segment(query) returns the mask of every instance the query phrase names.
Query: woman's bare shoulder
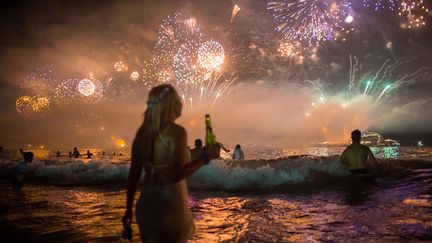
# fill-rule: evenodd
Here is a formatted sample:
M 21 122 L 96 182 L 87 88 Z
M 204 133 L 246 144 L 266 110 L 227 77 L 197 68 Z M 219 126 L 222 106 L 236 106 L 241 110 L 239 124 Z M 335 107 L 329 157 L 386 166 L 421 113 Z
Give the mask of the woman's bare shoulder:
M 186 135 L 186 131 L 185 128 L 177 124 L 173 123 L 168 123 L 162 130 L 162 135 L 166 136 L 167 137 L 175 137 L 184 136 Z

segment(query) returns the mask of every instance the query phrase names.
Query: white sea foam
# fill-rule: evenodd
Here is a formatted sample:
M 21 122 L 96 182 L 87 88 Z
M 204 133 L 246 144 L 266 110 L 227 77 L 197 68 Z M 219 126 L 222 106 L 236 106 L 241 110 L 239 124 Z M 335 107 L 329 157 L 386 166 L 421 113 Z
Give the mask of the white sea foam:
M 209 165 L 202 168 L 190 178 L 189 185 L 193 188 L 207 189 L 212 188 L 225 189 L 232 190 L 254 188 L 270 188 L 286 184 L 297 183 L 314 180 L 314 175 L 341 176 L 349 175 L 337 158 L 333 157 L 325 159 L 309 158 L 290 159 L 268 160 L 240 161 L 232 163 L 226 163 L 225 161 L 217 160 L 212 161 Z
M 303 158 L 295 160 L 282 159 L 278 160 L 256 160 L 232 162 L 234 161 L 216 160 L 212 161 L 209 165 L 203 167 L 189 179 L 189 185 L 193 188 L 210 188 L 231 189 L 254 188 L 263 188 L 272 187 L 288 183 L 296 183 L 314 179 L 311 178 L 313 173 L 322 173 L 334 176 L 343 176 L 347 173 L 340 164 L 337 159 L 329 160 L 324 160 L 308 158 Z M 101 160 L 97 161 L 72 160 L 68 161 L 61 161 L 50 160 L 46 161 L 35 161 L 27 165 L 27 169 L 28 177 L 37 179 L 38 180 L 69 184 L 78 184 L 101 183 L 117 181 L 126 181 L 129 168 L 129 162 L 115 162 Z M 1 174 L 2 177 L 8 177 L 12 174 L 17 162 L 0 162 Z
M 85 161 L 81 160 L 61 161 L 49 160 L 51 161 L 35 161 L 26 165 L 26 172 L 28 177 L 44 181 L 50 181 L 63 184 L 80 184 L 99 183 L 119 181 L 126 181 L 127 179 L 129 167 L 129 163 L 125 162 L 121 163 L 113 163 L 109 161 L 100 160 L 98 161 Z M 13 173 L 17 162 L 0 162 L 1 174 L 2 177 L 10 177 Z
M 326 179 L 332 179 L 346 176 L 350 174 L 340 162 L 338 156 L 323 157 L 303 156 L 293 156 L 293 157 L 270 160 L 248 160 L 242 161 L 214 160 L 208 165 L 203 167 L 188 179 L 189 186 L 194 189 L 212 189 L 235 190 L 263 188 L 272 188 L 289 184 L 295 184 L 304 182 L 312 183 Z M 26 179 L 58 184 L 79 185 L 83 184 L 88 185 L 120 182 L 126 184 L 130 161 L 90 160 L 72 160 L 49 160 L 35 161 L 27 165 L 27 172 Z M 391 170 L 403 168 L 431 168 L 432 164 L 430 160 L 406 160 L 382 159 L 380 167 L 385 170 Z M 0 178 L 7 178 L 11 177 L 18 162 L 12 161 L 0 161 Z

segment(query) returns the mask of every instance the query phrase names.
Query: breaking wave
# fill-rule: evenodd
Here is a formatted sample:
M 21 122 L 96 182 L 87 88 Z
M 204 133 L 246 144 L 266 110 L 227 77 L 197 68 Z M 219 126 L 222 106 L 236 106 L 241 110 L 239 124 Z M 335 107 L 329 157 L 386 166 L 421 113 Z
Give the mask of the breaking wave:
M 347 177 L 349 173 L 340 162 L 338 156 L 321 157 L 309 156 L 291 156 L 291 157 L 268 160 L 248 160 L 242 161 L 214 160 L 208 165 L 203 167 L 188 179 L 188 186 L 193 189 L 212 189 L 233 190 L 274 188 L 279 186 L 303 183 L 319 183 L 325 180 L 333 180 Z M 35 161 L 28 165 L 27 170 L 26 181 L 40 181 L 63 185 L 91 185 L 115 183 L 126 183 L 130 162 L 126 161 L 92 160 L 72 160 L 68 161 L 52 160 Z M 399 173 L 405 170 L 419 168 L 432 168 L 432 160 L 414 160 L 382 159 L 377 169 L 386 173 Z M 8 161 L 0 161 L 0 177 L 4 179 L 10 178 L 18 162 Z

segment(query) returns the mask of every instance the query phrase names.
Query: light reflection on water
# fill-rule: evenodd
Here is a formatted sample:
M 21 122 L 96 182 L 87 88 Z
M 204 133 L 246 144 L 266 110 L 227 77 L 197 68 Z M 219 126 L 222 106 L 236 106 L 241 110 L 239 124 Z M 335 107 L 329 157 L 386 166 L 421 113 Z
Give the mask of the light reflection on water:
M 275 159 L 298 155 L 327 156 L 340 155 L 346 147 L 313 147 L 285 148 L 263 147 L 254 146 L 250 147 L 242 147 L 246 160 L 269 159 Z M 112 163 L 130 162 L 130 155 L 128 151 L 122 151 L 121 156 L 118 151 L 115 156 L 107 152 L 106 155 L 102 155 L 102 149 L 97 148 L 90 151 L 95 154 L 91 159 L 87 159 L 84 152 L 79 159 L 70 158 L 66 153 L 62 153 L 61 157 L 57 157 L 54 151 L 50 151 L 45 149 L 29 150 L 34 152 L 36 160 L 42 160 L 66 162 L 75 161 L 79 160 L 84 162 L 95 161 L 104 161 Z M 420 159 L 430 160 L 432 157 L 432 147 L 390 147 L 370 147 L 372 151 L 377 158 Z M 4 152 L 3 159 L 15 161 L 22 159 L 17 150 L 8 150 Z M 226 160 L 230 160 L 232 156 L 232 151 L 228 153 L 222 151 L 222 158 Z
M 248 199 L 237 197 L 229 197 L 225 198 L 207 198 L 195 201 L 192 205 L 192 209 L 196 218 L 195 224 L 198 230 L 195 235 L 195 240 L 198 242 L 224 242 L 222 241 L 229 242 L 238 241 L 245 233 L 248 229 L 251 215 L 243 210 L 249 201 Z
M 113 241 L 119 239 L 115 232 L 120 232 L 121 228 L 121 224 L 119 224 L 119 217 L 124 208 L 125 198 L 123 192 L 122 194 L 84 188 L 65 188 L 50 186 L 26 186 L 22 193 L 18 194 L 6 189 L 2 183 L 1 192 L 3 197 L 0 201 L 3 210 L 6 210 L 6 221 L 0 219 L 0 225 L 5 226 L 4 223 L 9 222 L 6 227 L 10 227 L 11 232 L 24 232 L 21 239 L 29 241 L 36 237 L 48 241 L 68 241 L 72 239 L 76 242 L 88 241 L 94 239 Z
M 386 174 L 375 178 L 363 177 L 340 182 L 313 183 L 303 188 L 292 185 L 276 190 L 269 188 L 263 189 L 258 192 L 252 189 L 248 191 L 227 192 L 222 190 L 190 191 L 190 205 L 195 216 L 197 229 L 192 242 L 278 242 L 351 241 L 378 242 L 387 241 L 426 240 L 432 238 L 432 218 L 430 214 L 432 207 L 432 166 L 421 169 L 407 169 L 400 173 Z M 9 181 L 0 181 L 0 229 L 1 241 L 10 242 L 27 241 L 62 242 L 86 242 L 91 241 L 118 242 L 122 226 L 120 221 L 124 211 L 125 197 L 124 187 L 109 185 L 82 187 L 63 187 L 44 184 L 26 184 L 22 194 L 17 195 L 10 190 Z M 412 158 L 430 161 L 432 148 L 378 147 L 372 149 L 378 158 Z M 312 148 L 269 150 L 257 150 L 253 156 L 267 158 L 274 158 L 302 154 L 325 156 L 340 154 L 344 148 Z M 135 242 L 140 242 L 137 225 L 133 224 Z
M 399 158 L 399 147 L 371 147 L 371 149 L 375 156 L 376 156 L 379 158 L 386 158 L 395 159 Z
M 199 219 L 196 223 L 198 230 L 195 236 L 196 242 L 312 242 L 331 241 L 338 242 L 345 241 L 368 242 L 372 241 L 377 242 L 389 241 L 422 240 L 432 237 L 432 219 L 429 215 L 432 203 L 430 178 L 432 172 L 430 169 L 427 173 L 429 179 L 420 183 L 411 181 L 418 176 L 402 179 L 383 179 L 362 183 L 368 178 L 362 178 L 355 182 L 336 185 L 328 189 L 319 191 L 309 190 L 298 193 L 273 193 L 261 195 L 246 195 L 235 197 L 217 197 L 207 192 L 197 192 L 194 196 L 195 205 L 193 209 L 194 213 L 200 215 Z
M 291 148 L 287 148 L 277 149 L 273 148 L 269 149 L 261 148 L 248 148 L 244 148 L 246 159 L 273 159 L 282 157 L 286 157 L 298 155 L 326 156 L 340 155 L 346 147 L 313 147 Z M 401 147 L 389 146 L 387 147 L 370 147 L 372 151 L 377 158 L 402 159 L 423 159 L 430 160 L 432 157 L 432 147 Z
M 386 241 L 421 240 L 432 236 L 432 219 L 430 215 L 432 204 L 431 169 L 414 170 L 409 176 L 392 178 L 382 178 L 373 180 L 366 178 L 354 179 L 348 183 L 330 184 L 318 190 L 312 186 L 299 190 L 252 192 L 190 191 L 190 204 L 196 219 L 196 232 L 192 242 L 270 242 L 359 241 Z M 61 187 L 42 185 L 26 185 L 22 195 L 17 196 L 2 183 L 0 189 L 0 233 L 5 241 L 43 240 L 53 242 L 84 242 L 93 241 L 118 242 L 121 230 L 121 218 L 124 211 L 125 195 L 124 189 L 117 188 Z M 134 242 L 139 242 L 139 234 L 134 223 Z

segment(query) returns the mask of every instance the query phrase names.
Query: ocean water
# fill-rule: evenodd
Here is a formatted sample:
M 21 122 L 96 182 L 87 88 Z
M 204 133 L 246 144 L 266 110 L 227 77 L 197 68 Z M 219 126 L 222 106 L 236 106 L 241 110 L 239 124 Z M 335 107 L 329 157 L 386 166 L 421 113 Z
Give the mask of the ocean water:
M 194 215 L 197 229 L 192 242 L 348 242 L 431 241 L 432 235 L 432 148 L 394 147 L 371 148 L 381 163 L 366 176 L 351 176 L 340 164 L 338 155 L 344 148 L 269 148 L 251 147 L 245 149 L 246 161 L 231 161 L 228 154 L 222 155 L 223 159 L 213 161 L 188 179 L 190 206 Z M 0 161 L 0 242 L 32 241 L 37 242 L 119 242 L 125 202 L 125 185 L 130 162 L 127 154 L 123 156 L 99 156 L 93 159 L 54 158 L 49 152 L 38 151 L 37 158 L 29 167 L 25 185 L 21 193 L 12 191 L 8 178 L 17 163 L 13 153 Z M 139 241 L 138 229 L 134 223 L 134 241 Z

